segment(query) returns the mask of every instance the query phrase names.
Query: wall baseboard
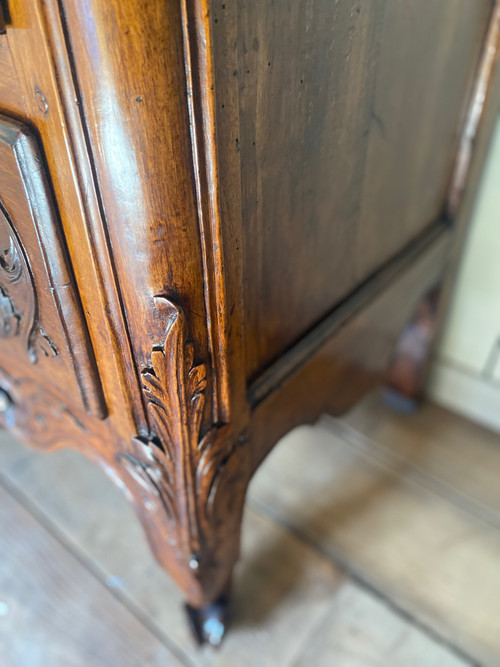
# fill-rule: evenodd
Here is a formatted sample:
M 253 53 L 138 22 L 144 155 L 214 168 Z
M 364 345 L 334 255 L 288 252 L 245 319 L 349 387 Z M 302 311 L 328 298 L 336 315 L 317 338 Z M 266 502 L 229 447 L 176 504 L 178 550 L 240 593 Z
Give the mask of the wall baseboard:
M 435 402 L 444 407 L 460 414 L 482 425 L 500 433 L 500 385 L 473 373 L 453 366 L 443 360 L 436 359 L 427 389 L 427 396 Z

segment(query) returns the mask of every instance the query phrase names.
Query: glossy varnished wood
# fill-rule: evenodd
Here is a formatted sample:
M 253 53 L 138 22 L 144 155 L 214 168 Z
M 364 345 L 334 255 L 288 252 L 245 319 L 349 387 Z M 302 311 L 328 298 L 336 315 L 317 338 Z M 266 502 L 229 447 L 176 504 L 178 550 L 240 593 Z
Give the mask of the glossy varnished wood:
M 48 304 L 40 308 L 45 328 L 65 328 L 67 341 L 81 341 L 77 360 L 94 390 L 94 417 L 71 398 L 76 372 L 34 374 L 11 359 L 9 322 L 0 356 L 6 359 L 0 381 L 4 399 L 3 423 L 37 446 L 48 450 L 71 444 L 101 464 L 133 502 L 158 561 L 174 575 L 191 605 L 202 607 L 226 590 L 239 550 L 239 532 L 246 489 L 252 475 L 280 436 L 297 424 L 313 420 L 323 411 L 344 411 L 382 377 L 393 346 L 421 297 L 449 274 L 450 251 L 464 231 L 496 105 L 499 3 L 454 0 L 399 5 L 388 1 L 333 4 L 317 0 L 300 4 L 172 0 L 147 2 L 87 0 L 11 0 L 6 34 L 0 36 L 0 112 L 24 126 L 38 152 L 41 172 L 52 207 L 39 228 L 59 231 L 37 247 L 48 247 L 48 271 L 32 270 L 36 291 L 44 295 L 57 286 L 50 278 L 53 267 L 65 265 L 78 314 L 51 313 Z M 37 252 L 27 210 L 9 214 L 14 238 L 23 240 L 27 257 Z M 6 189 L 15 181 L 15 168 L 5 169 Z M 469 120 L 458 142 L 467 107 Z
M 442 229 L 431 245 L 408 261 L 408 265 L 403 273 L 394 266 L 391 282 L 372 293 L 371 303 L 344 320 L 340 316 L 336 324 L 336 335 L 320 340 L 314 351 L 300 369 L 281 378 L 278 391 L 274 390 L 255 408 L 252 427 L 258 430 L 252 434 L 252 440 L 260 444 L 254 448 L 253 467 L 257 466 L 276 441 L 290 429 L 290 419 L 294 426 L 316 419 L 321 412 L 339 415 L 346 411 L 374 386 L 383 380 L 392 352 L 405 323 L 410 320 L 423 296 L 443 279 L 446 257 L 450 249 L 451 233 Z M 283 421 L 280 417 L 282 399 L 290 406 L 295 405 L 293 418 L 289 412 Z
M 34 374 L 41 380 L 49 378 L 59 392 L 63 386 L 66 399 L 78 405 L 81 399 L 86 410 L 100 417 L 106 416 L 100 383 L 72 272 L 68 264 L 58 214 L 53 202 L 47 173 L 35 139 L 24 126 L 0 115 L 0 206 L 2 219 L 0 271 L 2 327 L 1 337 L 5 338 L 1 351 L 4 368 L 13 369 L 20 376 L 24 365 L 27 374 Z
M 331 310 L 337 302 L 442 214 L 467 97 L 478 62 L 491 8 L 489 0 L 474 3 L 452 0 L 407 5 L 388 1 L 342 2 L 315 0 L 299 4 L 240 1 L 233 8 L 218 0 L 213 7 L 218 122 L 229 149 L 238 153 L 241 164 L 243 251 L 247 377 L 253 379 Z M 226 91 L 230 77 L 237 81 L 239 125 L 233 124 Z M 240 187 L 239 182 L 222 182 L 226 190 Z
M 102 223 L 99 200 L 88 155 L 71 73 L 71 64 L 65 45 L 64 33 L 57 2 L 41 3 L 35 1 L 9 3 L 10 21 L 5 38 L 10 54 L 10 62 L 14 65 L 21 107 L 4 109 L 23 119 L 27 118 L 40 137 L 50 172 L 51 180 L 71 261 L 79 280 L 78 288 L 103 385 L 108 414 L 114 429 L 127 439 L 131 429 L 146 428 L 143 410 L 140 402 L 138 380 L 132 360 L 124 316 L 116 286 L 106 231 Z
M 206 323 L 201 250 L 192 163 L 184 65 L 180 2 L 146 4 L 139 10 L 133 3 L 65 0 L 64 8 L 75 74 L 102 199 L 102 208 L 113 251 L 113 260 L 135 356 L 140 368 L 149 363 L 151 348 L 164 335 L 165 323 L 154 306 L 153 297 L 165 292 L 176 297 L 184 309 L 194 338 L 197 357 L 207 358 Z M 144 34 L 149 37 L 145 50 Z
M 2 109 L 11 113 L 21 113 L 25 111 L 22 98 L 22 93 L 9 47 L 7 38 L 5 34 L 0 34 L 0 66 L 2 74 L 0 82 Z

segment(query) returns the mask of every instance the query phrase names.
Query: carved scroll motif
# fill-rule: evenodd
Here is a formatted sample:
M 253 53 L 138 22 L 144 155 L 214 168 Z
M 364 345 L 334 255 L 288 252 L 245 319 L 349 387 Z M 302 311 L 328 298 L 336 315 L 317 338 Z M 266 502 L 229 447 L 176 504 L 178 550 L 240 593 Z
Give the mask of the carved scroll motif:
M 194 345 L 187 340 L 186 321 L 182 311 L 164 296 L 156 296 L 154 305 L 164 317 L 167 325 L 164 345 L 152 348 L 151 367 L 143 370 L 142 379 L 152 426 L 151 438 L 147 441 L 135 441 L 142 455 L 135 457 L 124 454 L 120 457 L 131 475 L 145 488 L 151 511 L 165 515 L 169 524 L 168 539 L 179 560 L 187 561 L 190 569 L 195 571 L 202 566 L 201 561 L 207 550 L 207 543 L 213 536 L 211 525 L 214 519 L 214 506 L 223 470 L 233 448 L 218 444 L 219 429 L 213 428 L 201 438 L 200 434 L 207 382 L 205 363 L 194 364 Z
M 38 322 L 38 305 L 35 286 L 30 269 L 28 259 L 14 228 L 4 211 L 0 207 L 0 338 L 7 338 L 20 337 L 31 361 L 35 364 L 40 353 L 46 356 L 54 356 L 58 354 L 57 348 Z

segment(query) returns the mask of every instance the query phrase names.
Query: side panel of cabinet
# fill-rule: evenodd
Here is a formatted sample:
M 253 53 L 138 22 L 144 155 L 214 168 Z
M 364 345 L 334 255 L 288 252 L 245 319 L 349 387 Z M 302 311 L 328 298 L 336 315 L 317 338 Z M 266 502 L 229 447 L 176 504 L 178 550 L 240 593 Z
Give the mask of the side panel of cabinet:
M 72 274 L 65 253 L 64 244 L 45 166 L 35 140 L 22 124 L 0 115 L 0 358 L 2 367 L 13 375 L 34 377 L 46 386 L 51 384 L 56 392 L 64 392 L 65 400 L 70 404 L 84 406 L 87 411 L 97 416 L 104 416 L 104 407 L 100 385 L 89 340 Z
M 242 202 L 244 281 L 247 375 L 252 380 L 331 311 L 335 306 L 442 214 L 464 114 L 491 12 L 491 0 L 423 0 L 416 2 L 385 0 L 307 0 L 303 2 L 244 0 L 230 3 L 214 0 L 212 6 L 219 139 L 222 154 L 237 153 L 241 166 L 241 182 L 222 182 L 223 197 L 241 186 Z

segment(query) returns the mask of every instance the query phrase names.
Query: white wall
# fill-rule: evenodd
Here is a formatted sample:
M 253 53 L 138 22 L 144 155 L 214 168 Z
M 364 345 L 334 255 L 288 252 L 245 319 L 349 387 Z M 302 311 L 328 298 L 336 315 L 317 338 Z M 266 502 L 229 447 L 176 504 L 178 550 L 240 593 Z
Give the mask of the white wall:
M 499 119 L 489 153 L 478 195 L 462 262 L 442 342 L 438 351 L 429 387 L 429 394 L 435 401 L 491 428 L 500 431 L 500 123 Z

